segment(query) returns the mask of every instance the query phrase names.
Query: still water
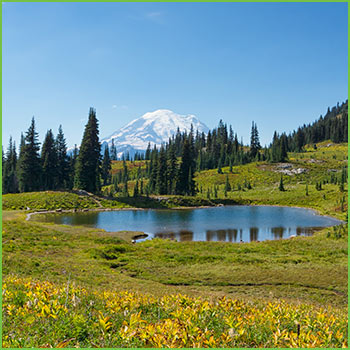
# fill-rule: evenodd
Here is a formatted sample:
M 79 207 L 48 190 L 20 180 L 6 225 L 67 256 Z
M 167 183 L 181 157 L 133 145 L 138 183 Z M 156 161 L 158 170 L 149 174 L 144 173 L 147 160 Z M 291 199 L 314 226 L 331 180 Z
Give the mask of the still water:
M 37 220 L 69 225 L 82 225 L 104 229 L 108 231 L 142 231 L 149 235 L 147 239 L 156 237 L 163 238 L 171 238 L 180 241 L 212 241 L 245 242 L 287 238 L 293 235 L 311 235 L 314 230 L 342 223 L 334 218 L 317 215 L 314 211 L 307 209 L 284 207 L 262 206 L 227 206 L 218 207 L 177 210 L 130 210 L 59 214 L 52 214 L 38 215 Z

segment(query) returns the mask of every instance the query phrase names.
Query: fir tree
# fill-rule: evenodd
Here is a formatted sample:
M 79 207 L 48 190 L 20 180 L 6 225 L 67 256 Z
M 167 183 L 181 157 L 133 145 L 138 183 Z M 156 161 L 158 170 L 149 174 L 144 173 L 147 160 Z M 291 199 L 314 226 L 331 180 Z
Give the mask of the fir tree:
M 6 156 L 6 161 L 3 155 L 3 164 L 2 191 L 5 195 L 5 193 L 14 193 L 18 192 L 18 183 L 16 167 L 17 165 L 17 158 L 15 142 L 12 142 L 12 137 L 10 137 L 9 144 Z
M 231 191 L 231 187 L 229 181 L 228 175 L 226 175 L 225 190 L 226 193 L 230 191 Z
M 161 195 L 163 195 L 167 193 L 167 167 L 166 156 L 165 151 L 163 146 L 162 146 L 159 153 L 157 167 L 156 188 L 156 192 Z
M 150 167 L 149 187 L 149 189 L 150 193 L 154 193 L 156 189 L 157 178 L 158 168 L 157 169 L 158 161 L 158 153 L 156 147 L 152 152 L 151 156 Z
M 250 146 L 250 155 L 251 159 L 255 159 L 261 147 L 259 139 L 259 135 L 256 123 L 255 124 L 253 120 L 252 125 L 251 133 Z
M 52 190 L 56 188 L 56 184 L 57 182 L 56 178 L 57 174 L 57 168 L 58 162 L 56 150 L 54 137 L 51 129 L 48 130 L 44 140 L 41 153 L 42 173 L 42 188 L 45 190 Z
M 144 194 L 144 190 L 143 179 L 141 179 L 140 186 L 140 195 L 142 196 Z
M 137 180 L 134 187 L 133 197 L 138 197 L 139 195 L 139 184 L 138 180 Z
M 101 166 L 101 176 L 103 180 L 103 185 L 105 186 L 109 184 L 110 182 L 111 161 L 109 153 L 109 149 L 107 144 L 104 151 L 104 155 Z
M 78 158 L 78 149 L 76 144 L 75 143 L 74 148 L 72 154 L 69 158 L 68 161 L 68 166 L 69 170 L 68 177 L 68 188 L 71 189 L 73 188 L 74 184 L 75 171 L 77 158 Z
M 218 174 L 223 174 L 222 167 L 222 160 L 220 157 L 218 164 Z
M 35 121 L 33 117 L 29 128 L 24 139 L 24 145 L 22 145 L 19 167 L 18 176 L 19 174 L 19 186 L 20 192 L 26 192 L 37 191 L 41 189 L 41 179 L 42 171 L 39 153 L 40 148 L 40 144 L 38 141 L 38 134 L 35 129 Z
M 151 146 L 149 141 L 146 152 L 145 153 L 145 160 L 150 160 L 151 150 Z
M 288 148 L 287 141 L 287 137 L 285 133 L 283 133 L 281 137 L 280 144 L 280 157 L 279 161 L 281 162 L 285 162 L 288 158 L 287 150 Z
M 167 176 L 168 186 L 167 193 L 170 194 L 175 194 L 176 183 L 178 167 L 177 169 L 177 160 L 175 150 L 175 145 L 172 143 L 169 147 L 168 153 L 167 166 Z
M 189 194 L 190 192 L 189 174 L 191 173 L 191 176 L 193 176 L 193 172 L 190 172 L 191 164 L 192 160 L 191 159 L 190 147 L 189 140 L 186 138 L 184 142 L 181 160 L 181 163 L 179 171 L 179 175 L 177 183 L 177 188 L 176 190 L 177 194 Z
M 123 185 L 123 195 L 124 197 L 128 197 L 129 196 L 128 189 L 128 183 L 126 180 Z
M 59 189 L 65 189 L 70 188 L 69 182 L 70 170 L 70 166 L 69 161 L 67 155 L 67 150 L 66 141 L 63 132 L 62 127 L 60 124 L 56 140 L 57 162 L 57 173 L 56 175 L 57 183 L 55 187 Z
M 117 151 L 116 147 L 114 143 L 114 139 L 112 137 L 112 142 L 110 152 L 110 156 L 111 160 L 117 160 Z
M 98 122 L 96 116 L 96 111 L 90 107 L 88 123 L 86 125 L 77 161 L 75 176 L 75 187 L 90 192 L 95 193 L 100 191 L 100 154 L 101 148 L 99 138 Z
M 279 186 L 279 190 L 281 191 L 285 191 L 284 185 L 283 182 L 283 175 L 281 174 L 280 182 Z

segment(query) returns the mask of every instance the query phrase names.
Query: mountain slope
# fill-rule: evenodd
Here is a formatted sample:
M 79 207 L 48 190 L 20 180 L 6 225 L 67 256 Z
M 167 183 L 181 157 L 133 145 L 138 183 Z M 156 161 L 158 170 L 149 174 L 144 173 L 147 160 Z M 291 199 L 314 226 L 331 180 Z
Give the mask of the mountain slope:
M 108 137 L 101 140 L 102 146 L 103 148 L 107 143 L 110 148 L 113 139 L 118 151 L 118 156 L 120 156 L 124 153 L 129 152 L 131 156 L 137 151 L 146 151 L 149 141 L 153 147 L 153 144 L 160 146 L 163 142 L 167 142 L 169 138 L 177 132 L 177 128 L 179 128 L 181 132 L 185 131 L 189 132 L 192 124 L 195 132 L 197 131 L 206 133 L 209 131 L 208 127 L 204 124 L 194 115 L 181 115 L 166 109 L 160 109 L 153 112 L 149 112 L 138 118 L 132 121 L 125 126 L 118 130 Z

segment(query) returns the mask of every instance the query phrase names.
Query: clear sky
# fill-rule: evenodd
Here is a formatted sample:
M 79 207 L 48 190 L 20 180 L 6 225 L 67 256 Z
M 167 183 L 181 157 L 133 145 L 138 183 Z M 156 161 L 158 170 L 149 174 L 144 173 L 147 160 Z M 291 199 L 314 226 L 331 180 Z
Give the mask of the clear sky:
M 69 147 L 80 143 L 90 106 L 95 107 L 100 124 L 100 138 L 105 137 L 135 118 L 155 109 L 170 109 L 179 114 L 194 114 L 210 128 L 216 126 L 220 118 L 229 124 L 248 144 L 252 119 L 257 123 L 262 144 L 270 143 L 274 130 L 288 132 L 305 123 L 311 122 L 326 112 L 327 107 L 347 99 L 347 3 L 3 3 L 3 64 L 3 130 L 3 144 L 6 149 L 11 134 L 18 144 L 21 131 L 26 131 L 34 114 L 41 143 L 47 130 L 51 127 L 56 135 L 61 123 Z

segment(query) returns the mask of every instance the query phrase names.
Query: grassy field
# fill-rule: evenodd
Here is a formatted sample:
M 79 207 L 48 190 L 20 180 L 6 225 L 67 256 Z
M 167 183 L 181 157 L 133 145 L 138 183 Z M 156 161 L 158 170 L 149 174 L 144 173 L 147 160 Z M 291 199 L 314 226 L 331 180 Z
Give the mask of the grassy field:
M 289 153 L 289 162 L 293 169 L 305 169 L 304 173 L 296 175 L 283 175 L 285 191 L 283 192 L 278 189 L 281 176 L 280 169 L 280 164 L 272 164 L 265 162 L 252 163 L 234 167 L 231 174 L 228 167 L 222 169 L 224 174 L 218 174 L 216 169 L 199 172 L 195 179 L 198 186 L 202 191 L 199 196 L 207 199 L 207 190 L 211 190 L 210 198 L 214 198 L 213 186 L 218 186 L 218 198 L 224 198 L 232 199 L 241 204 L 256 204 L 279 205 L 307 207 L 316 209 L 322 214 L 336 217 L 343 220 L 347 219 L 347 185 L 342 193 L 338 184 L 331 184 L 331 176 L 339 179 L 342 168 L 347 165 L 347 144 L 327 146 L 331 143 L 325 142 L 317 145 L 317 150 L 310 147 L 303 153 Z M 225 198 L 224 192 L 226 177 L 228 177 L 232 189 Z M 322 190 L 316 190 L 316 182 L 322 182 Z M 250 183 L 252 188 L 248 189 L 245 183 Z M 306 185 L 309 189 L 306 195 Z
M 301 154 L 289 154 L 292 167 L 308 169 L 303 175 L 284 176 L 286 192 L 278 191 L 280 175 L 278 166 L 261 162 L 235 167 L 231 174 L 226 167 L 223 175 L 212 169 L 196 175 L 196 182 L 203 190 L 196 198 L 175 196 L 109 199 L 95 196 L 82 196 L 75 193 L 47 192 L 3 196 L 3 274 L 5 281 L 3 285 L 4 347 L 54 346 L 59 347 L 89 346 L 110 347 L 132 346 L 215 347 L 336 347 L 347 346 L 347 285 L 348 234 L 346 226 L 322 230 L 309 237 L 298 237 L 291 239 L 237 244 L 221 242 L 179 242 L 157 239 L 136 244 L 130 242 L 135 232 L 106 232 L 99 229 L 59 225 L 25 220 L 26 213 L 40 209 L 89 209 L 137 207 L 163 208 L 228 203 L 274 204 L 310 207 L 341 219 L 347 219 L 347 197 L 337 184 L 327 183 L 327 177 L 338 175 L 345 163 L 347 149 L 345 145 L 328 146 L 324 143 Z M 206 187 L 219 186 L 218 198 L 207 199 Z M 223 189 L 227 173 L 233 188 L 225 198 Z M 322 191 L 314 189 L 317 181 L 325 181 Z M 252 189 L 237 186 L 247 181 L 251 182 Z M 307 182 L 309 194 L 304 193 Z

